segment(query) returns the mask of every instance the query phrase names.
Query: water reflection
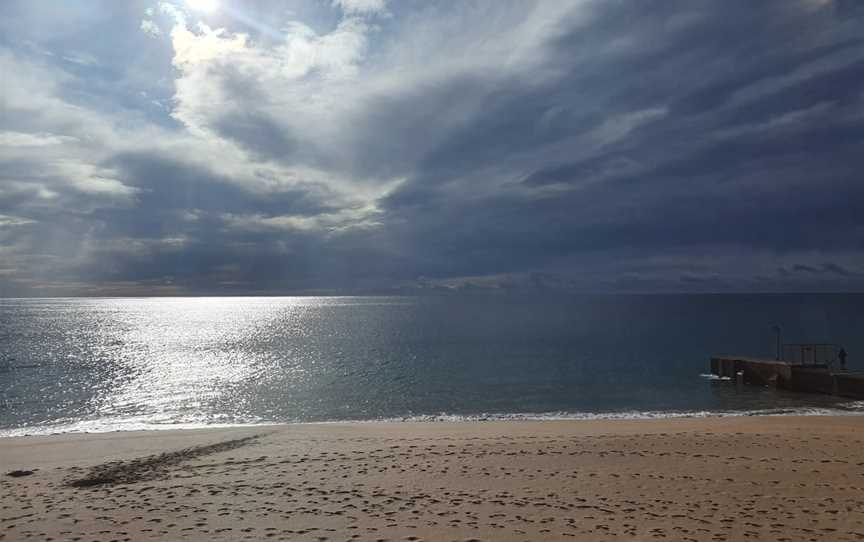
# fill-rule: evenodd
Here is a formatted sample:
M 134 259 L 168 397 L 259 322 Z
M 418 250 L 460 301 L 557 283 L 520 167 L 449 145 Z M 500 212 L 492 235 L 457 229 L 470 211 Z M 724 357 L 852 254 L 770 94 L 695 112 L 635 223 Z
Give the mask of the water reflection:
M 98 416 L 114 417 L 132 412 L 149 417 L 151 421 L 210 421 L 214 418 L 253 421 L 259 418 L 248 410 L 249 401 L 239 400 L 223 406 L 216 417 L 212 405 L 242 383 L 262 380 L 272 368 L 272 353 L 259 347 L 262 337 L 269 335 L 274 321 L 292 322 L 296 325 L 281 329 L 283 333 L 302 332 L 302 307 L 312 301 L 301 299 L 251 299 L 200 298 L 196 299 L 149 300 L 141 301 L 116 300 L 106 310 L 116 331 L 111 334 L 114 346 L 105 361 L 114 366 L 110 387 L 94 399 Z M 289 372 L 296 376 L 302 375 L 302 365 Z
M 783 296 L 754 300 L 719 297 L 701 298 L 583 298 L 563 299 L 269 298 L 79 299 L 0 300 L 0 353 L 15 358 L 18 369 L 0 375 L 0 430 L 19 427 L 73 425 L 81 429 L 130 428 L 158 423 L 175 424 L 235 423 L 384 418 L 445 413 L 458 415 L 561 412 L 574 413 L 654 411 L 749 411 L 753 410 L 846 407 L 832 398 L 716 383 L 700 380 L 710 355 L 723 350 L 760 353 L 761 336 L 752 332 L 766 321 L 780 322 L 789 330 L 795 325 L 782 319 L 794 302 Z M 859 328 L 864 304 L 841 297 L 808 299 L 809 305 L 820 304 L 837 325 L 833 341 L 846 344 L 853 351 L 864 351 Z

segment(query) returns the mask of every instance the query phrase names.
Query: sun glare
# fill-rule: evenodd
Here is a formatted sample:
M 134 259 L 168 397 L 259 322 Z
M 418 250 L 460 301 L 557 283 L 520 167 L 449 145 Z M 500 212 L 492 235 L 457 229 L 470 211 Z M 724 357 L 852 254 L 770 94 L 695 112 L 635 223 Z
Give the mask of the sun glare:
M 186 0 L 187 5 L 192 9 L 199 11 L 208 13 L 216 11 L 219 7 L 219 0 Z

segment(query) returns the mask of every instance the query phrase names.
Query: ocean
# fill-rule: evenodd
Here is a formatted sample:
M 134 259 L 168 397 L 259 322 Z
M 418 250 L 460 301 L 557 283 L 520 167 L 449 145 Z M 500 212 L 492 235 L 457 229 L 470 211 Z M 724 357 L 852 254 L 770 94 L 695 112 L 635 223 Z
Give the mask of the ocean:
M 723 353 L 773 357 L 776 348 L 772 325 L 781 325 L 784 342 L 826 342 L 842 344 L 850 354 L 851 369 L 864 366 L 864 295 L 778 295 L 510 296 L 469 294 L 435 297 L 227 297 L 96 299 L 69 298 L 0 300 L 0 436 L 77 431 L 99 431 L 273 423 L 381 420 L 604 418 L 769 414 L 864 413 L 863 402 L 744 386 L 708 377 L 710 356 Z

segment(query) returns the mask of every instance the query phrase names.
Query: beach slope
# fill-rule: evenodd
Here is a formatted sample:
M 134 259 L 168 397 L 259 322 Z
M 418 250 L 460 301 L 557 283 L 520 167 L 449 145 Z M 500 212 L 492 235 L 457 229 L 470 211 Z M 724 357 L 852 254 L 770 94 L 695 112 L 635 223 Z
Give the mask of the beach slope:
M 323 424 L 10 438 L 0 439 L 0 540 L 389 540 L 741 540 L 836 541 L 864 539 L 864 417 L 760 417 L 619 421 Z

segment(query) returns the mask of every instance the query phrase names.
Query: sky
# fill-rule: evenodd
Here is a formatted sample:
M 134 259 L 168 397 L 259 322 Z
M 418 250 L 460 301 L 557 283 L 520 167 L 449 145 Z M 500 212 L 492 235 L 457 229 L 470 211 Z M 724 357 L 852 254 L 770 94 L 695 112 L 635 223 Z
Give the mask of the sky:
M 471 0 L 446 2 L 433 0 L 4 0 L 0 5 L 0 296 L 494 292 L 837 292 L 864 291 L 864 3 L 857 0 Z

